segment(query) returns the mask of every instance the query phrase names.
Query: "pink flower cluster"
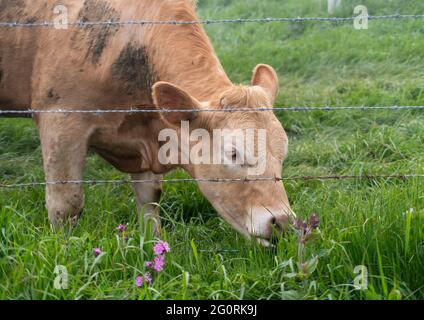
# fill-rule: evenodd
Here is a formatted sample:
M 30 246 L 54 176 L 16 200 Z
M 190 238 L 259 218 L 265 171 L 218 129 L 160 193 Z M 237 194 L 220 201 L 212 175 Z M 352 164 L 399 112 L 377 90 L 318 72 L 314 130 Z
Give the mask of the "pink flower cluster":
M 304 245 L 307 241 L 311 239 L 314 230 L 318 228 L 320 221 L 316 214 L 312 213 L 311 217 L 307 220 L 296 219 L 294 222 L 295 229 L 297 230 L 300 237 L 299 239 L 300 243 Z
M 160 240 L 155 245 L 153 249 L 155 255 L 158 256 L 165 255 L 165 254 L 170 252 L 170 248 L 168 243 L 164 241 Z
M 165 262 L 166 254 L 170 252 L 170 247 L 168 243 L 164 241 L 160 240 L 155 244 L 153 248 L 154 255 L 153 261 L 148 261 L 144 264 L 147 268 L 151 268 L 155 272 L 162 272 L 165 266 Z M 152 280 L 150 272 L 146 272 L 144 276 L 138 276 L 136 279 L 136 285 L 140 288 L 144 282 L 150 284 Z
M 127 240 L 128 238 L 129 237 L 125 234 L 128 229 L 128 224 L 124 225 L 123 224 L 119 224 L 116 228 L 116 229 L 118 232 L 118 234 L 114 235 L 119 238 L 121 235 L 122 237 L 122 239 Z
M 129 230 L 128 229 L 128 223 L 127 225 L 119 224 L 116 229 L 117 229 L 117 231 L 121 232 Z
M 136 286 L 139 287 L 143 286 L 143 283 L 150 284 L 152 282 L 152 278 L 150 273 L 148 272 L 146 272 L 144 276 L 137 276 L 136 279 Z
M 160 240 L 154 245 L 153 250 L 155 256 L 153 260 L 154 261 L 147 261 L 145 265 L 148 267 L 152 268 L 154 272 L 159 272 L 163 271 L 165 264 L 165 262 L 166 254 L 170 252 L 170 248 L 168 243 L 164 241 Z
M 152 261 L 148 261 L 144 264 L 147 268 L 151 268 L 156 273 L 163 271 L 165 266 L 165 260 L 166 256 L 170 251 L 170 246 L 166 241 L 160 240 L 155 243 L 153 249 L 154 257 Z M 135 283 L 137 287 L 141 287 L 145 284 L 151 284 L 153 279 L 152 278 L 151 272 L 147 272 L 142 276 L 136 276 Z M 119 224 L 116 228 L 117 232 L 116 236 L 118 237 L 122 236 L 123 240 L 127 239 L 126 232 L 128 229 L 128 225 Z M 99 247 L 93 248 L 93 252 L 94 256 L 100 256 L 104 251 Z

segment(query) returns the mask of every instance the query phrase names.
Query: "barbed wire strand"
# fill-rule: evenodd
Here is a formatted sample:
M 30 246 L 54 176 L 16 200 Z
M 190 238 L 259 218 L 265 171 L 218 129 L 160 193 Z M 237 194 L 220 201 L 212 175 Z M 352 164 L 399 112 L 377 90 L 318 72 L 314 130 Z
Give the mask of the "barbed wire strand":
M 60 26 L 75 27 L 110 26 L 123 26 L 146 25 L 207 25 L 214 24 L 237 23 L 264 23 L 287 22 L 293 23 L 312 22 L 352 22 L 359 17 L 291 17 L 275 18 L 269 17 L 271 18 L 249 18 L 227 19 L 212 19 L 193 21 L 165 20 L 164 21 L 156 20 L 143 20 L 121 21 L 116 20 L 104 21 L 77 21 L 65 23 L 59 23 L 50 21 L 36 22 L 24 22 L 20 21 L 6 22 L 0 22 L 0 27 L 55 27 Z M 369 20 L 416 20 L 424 18 L 424 14 L 409 15 L 394 14 L 390 15 L 370 15 L 358 16 L 361 18 L 366 18 Z
M 399 110 L 424 110 L 424 106 L 326 106 L 320 107 L 298 106 L 292 106 L 294 107 L 256 108 L 235 108 L 213 109 L 178 109 L 180 108 L 172 109 L 137 109 L 133 108 L 129 109 L 70 109 L 66 108 L 45 110 L 36 109 L 18 110 L 0 110 L 0 115 L 20 115 L 43 114 L 51 113 L 56 114 L 60 113 L 67 114 L 71 114 L 80 113 L 84 114 L 121 113 L 179 113 L 183 112 L 188 113 L 215 112 L 224 113 L 247 112 L 276 111 L 292 111 L 296 112 L 307 111 L 339 111 L 343 110 L 360 111 L 385 110 L 390 110 L 394 111 Z
M 202 179 L 190 178 L 164 179 L 127 180 L 126 179 L 116 180 L 80 180 L 58 181 L 37 182 L 33 182 L 13 184 L 0 184 L 0 188 L 10 189 L 54 185 L 65 185 L 69 184 L 84 185 L 101 185 L 110 184 L 115 185 L 145 183 L 174 183 L 187 182 L 210 183 L 239 183 L 262 182 L 273 181 L 271 182 L 290 181 L 315 181 L 338 180 L 366 180 L 389 179 L 394 179 L 405 180 L 413 178 L 424 178 L 424 174 L 414 173 L 409 174 L 374 174 L 352 175 L 339 175 L 317 176 L 311 176 L 273 177 L 243 178 L 234 178 L 230 179 L 220 178 L 206 178 Z

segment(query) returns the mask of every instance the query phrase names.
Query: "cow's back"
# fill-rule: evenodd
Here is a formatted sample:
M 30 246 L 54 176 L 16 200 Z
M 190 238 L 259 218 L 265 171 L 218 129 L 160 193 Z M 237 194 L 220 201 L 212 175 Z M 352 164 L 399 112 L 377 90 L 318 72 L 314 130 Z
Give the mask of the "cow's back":
M 126 27 L 103 25 L 102 26 L 70 27 L 66 29 L 57 29 L 53 27 L 2 27 L 0 34 L 0 109 L 11 108 L 16 109 L 60 107 L 91 108 L 143 105 L 151 103 L 150 88 L 154 79 L 146 48 L 143 44 L 143 34 L 149 28 L 140 26 Z M 154 12 L 154 1 L 132 0 L 127 1 L 111 0 L 65 0 L 61 2 L 68 10 L 68 21 L 116 21 L 149 18 L 149 10 Z M 50 0 L 41 2 L 18 0 L 0 0 L 0 22 L 33 22 L 54 21 L 59 17 L 53 12 L 58 1 Z

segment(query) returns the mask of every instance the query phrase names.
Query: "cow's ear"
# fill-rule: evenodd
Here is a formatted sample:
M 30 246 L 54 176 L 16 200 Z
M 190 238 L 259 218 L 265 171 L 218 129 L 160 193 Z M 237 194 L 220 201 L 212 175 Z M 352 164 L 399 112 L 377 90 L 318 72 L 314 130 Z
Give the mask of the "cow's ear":
M 270 66 L 265 64 L 260 64 L 255 67 L 251 83 L 252 83 L 252 86 L 259 86 L 263 88 L 268 95 L 270 99 L 273 105 L 278 94 L 279 88 L 279 83 L 277 74 L 274 69 Z
M 193 120 L 197 116 L 198 112 L 189 112 L 189 110 L 193 110 L 200 109 L 201 104 L 196 99 L 179 87 L 173 84 L 166 82 L 156 82 L 153 87 L 153 98 L 155 106 L 159 110 L 164 110 L 161 113 L 162 118 L 173 125 L 180 125 L 181 121 L 188 121 Z M 165 112 L 167 111 L 176 111 L 174 112 Z

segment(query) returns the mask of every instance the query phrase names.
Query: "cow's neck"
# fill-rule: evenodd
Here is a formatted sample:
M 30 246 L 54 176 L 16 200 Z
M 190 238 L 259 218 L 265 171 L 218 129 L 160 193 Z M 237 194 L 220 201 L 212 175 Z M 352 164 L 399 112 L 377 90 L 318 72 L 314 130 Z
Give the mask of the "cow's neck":
M 199 101 L 211 101 L 232 85 L 222 66 L 208 37 L 202 26 L 197 25 L 169 25 L 152 27 L 152 31 L 148 37 L 148 46 L 154 70 L 158 79 L 178 85 L 192 95 Z M 197 18 L 192 9 L 186 8 L 176 15 L 187 21 L 196 20 Z M 170 16 L 165 18 L 173 19 Z
M 152 82 L 160 80 L 172 83 L 180 87 L 201 102 L 214 102 L 219 96 L 233 85 L 224 70 L 206 33 L 201 25 L 156 25 L 151 27 L 149 31 L 145 33 L 143 43 L 146 49 L 152 70 Z M 172 7 L 165 10 L 158 10 L 156 7 L 151 16 L 153 20 L 173 20 L 192 21 L 198 20 L 194 10 L 185 1 L 179 0 Z M 174 169 L 176 165 L 160 165 L 156 159 L 160 146 L 156 140 L 148 139 L 148 143 L 144 145 L 143 150 L 147 153 L 143 156 L 150 170 L 156 173 L 163 173 Z M 149 133 L 150 137 L 157 137 L 160 131 L 168 126 L 162 121 L 157 121 Z M 211 103 L 210 108 L 218 107 L 218 104 Z

